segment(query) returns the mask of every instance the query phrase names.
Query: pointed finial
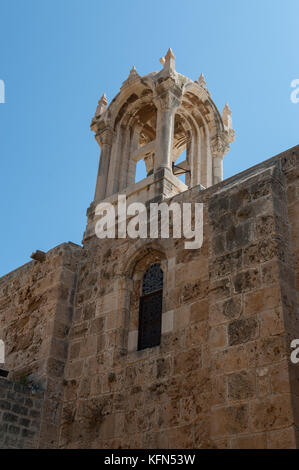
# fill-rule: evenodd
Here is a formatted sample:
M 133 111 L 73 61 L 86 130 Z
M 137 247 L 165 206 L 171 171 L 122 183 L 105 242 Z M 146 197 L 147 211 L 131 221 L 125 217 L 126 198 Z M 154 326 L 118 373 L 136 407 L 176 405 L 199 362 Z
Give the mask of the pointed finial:
M 166 55 L 160 59 L 160 62 L 163 66 L 163 74 L 169 76 L 173 75 L 175 72 L 175 57 L 171 48 L 169 48 Z
M 222 117 L 223 123 L 225 128 L 228 133 L 230 143 L 233 142 L 234 138 L 235 138 L 235 134 L 233 130 L 232 119 L 232 112 L 227 102 L 226 103 L 222 112 Z
M 172 59 L 175 60 L 175 57 L 171 48 L 169 48 L 165 57 L 165 61 L 168 61 Z
M 138 75 L 138 74 L 135 66 L 133 66 L 130 71 L 129 74 L 127 81 L 129 81 L 129 82 L 133 80 L 140 75 Z
M 136 75 L 138 75 L 137 72 L 136 68 L 134 65 L 130 71 L 129 76 Z
M 206 81 L 204 76 L 202 72 L 201 74 L 197 81 L 198 84 L 203 87 L 206 87 Z
M 226 115 L 231 115 L 232 113 L 232 112 L 228 104 L 228 102 L 226 102 L 225 106 L 224 106 L 222 114 L 223 116 Z
M 128 78 L 123 82 L 122 87 L 129 85 L 133 82 L 138 78 L 139 78 L 139 75 L 137 71 L 135 66 L 133 66 L 130 71 L 129 74 Z
M 107 105 L 108 103 L 106 93 L 104 93 L 100 99 L 98 103 L 102 102 L 103 104 Z
M 98 102 L 98 105 L 96 110 L 95 117 L 97 117 L 104 113 L 106 109 L 108 102 L 106 94 L 104 93 Z

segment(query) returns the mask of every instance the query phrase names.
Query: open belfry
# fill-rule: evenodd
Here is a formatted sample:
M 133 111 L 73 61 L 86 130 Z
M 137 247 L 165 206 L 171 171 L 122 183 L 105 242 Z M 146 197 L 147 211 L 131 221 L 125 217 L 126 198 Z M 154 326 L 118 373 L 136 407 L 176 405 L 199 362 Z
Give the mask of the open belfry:
M 203 74 L 195 82 L 176 71 L 174 53 L 169 49 L 158 71 L 141 77 L 134 66 L 117 95 L 109 104 L 105 93 L 100 100 L 90 126 L 101 149 L 94 199 L 87 211 L 87 224 L 81 246 L 70 242 L 59 245 L 45 253 L 37 249 L 31 261 L 0 279 L 0 338 L 5 344 L 5 363 L 0 365 L 0 448 L 93 448 L 98 449 L 167 448 L 299 448 L 299 364 L 291 360 L 293 339 L 299 339 L 298 306 L 299 274 L 299 145 L 285 152 L 223 181 L 223 159 L 235 137 L 229 105 L 219 112 L 210 95 Z M 108 203 L 117 210 L 119 195 L 123 195 L 127 204 L 144 203 L 147 212 L 151 203 L 203 204 L 203 243 L 198 249 L 186 249 L 184 237 L 154 238 L 131 237 L 99 238 L 96 232 L 99 203 Z M 147 176 L 138 182 L 138 165 L 143 159 Z

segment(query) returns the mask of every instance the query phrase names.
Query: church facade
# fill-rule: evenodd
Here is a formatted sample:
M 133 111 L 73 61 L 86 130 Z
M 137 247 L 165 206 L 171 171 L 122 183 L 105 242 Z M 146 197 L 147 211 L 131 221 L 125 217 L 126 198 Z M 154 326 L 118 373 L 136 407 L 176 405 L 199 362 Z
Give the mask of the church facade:
M 299 146 L 287 151 L 224 181 L 222 174 L 223 158 L 235 138 L 228 104 L 220 114 L 210 95 L 203 75 L 195 82 L 176 72 L 174 55 L 171 48 L 161 60 L 162 70 L 141 77 L 134 67 L 109 107 L 105 94 L 99 102 L 91 126 L 101 150 L 101 155 L 94 199 L 87 211 L 87 224 L 81 246 L 68 242 L 45 253 L 37 251 L 30 262 L 0 279 L 0 338 L 5 342 L 5 359 L 0 379 L 0 448 L 75 448 L 299 448 L 299 365 L 291 360 L 291 342 L 299 337 L 298 295 L 299 285 Z M 99 220 L 98 204 L 105 202 L 116 209 L 120 193 L 128 203 L 143 203 L 149 213 L 151 203 L 202 204 L 203 240 L 199 249 L 185 249 L 185 239 L 171 236 L 167 238 L 97 238 L 96 227 Z M 136 168 L 143 159 L 148 176 L 136 183 Z M 169 217 L 171 235 L 173 220 Z M 184 173 L 185 181 L 177 177 Z

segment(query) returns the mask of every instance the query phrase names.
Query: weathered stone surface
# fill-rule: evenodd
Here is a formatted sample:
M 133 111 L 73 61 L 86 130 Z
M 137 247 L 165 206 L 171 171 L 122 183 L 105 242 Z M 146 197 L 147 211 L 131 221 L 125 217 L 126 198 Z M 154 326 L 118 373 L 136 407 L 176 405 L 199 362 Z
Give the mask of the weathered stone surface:
M 255 396 L 256 390 L 255 376 L 251 371 L 251 373 L 243 371 L 236 373 L 227 376 L 228 382 L 228 396 L 229 400 L 241 400 L 249 398 Z
M 245 319 L 235 320 L 228 325 L 228 337 L 229 345 L 231 346 L 247 342 L 254 339 L 258 336 L 258 322 L 256 318 L 249 318 Z
M 270 449 L 295 449 L 297 448 L 296 443 L 296 433 L 294 427 L 290 427 L 288 428 L 276 431 L 272 431 L 268 433 L 268 446 L 266 446 Z
M 278 395 L 251 402 L 250 413 L 251 427 L 257 431 L 261 431 L 278 429 L 290 426 L 292 423 L 292 411 L 290 399 L 290 394 Z
M 233 438 L 231 442 L 231 448 L 234 449 L 263 449 L 267 448 L 267 438 L 265 433 L 259 433 L 261 434 L 257 434 L 245 436 L 241 436 L 237 438 Z
M 88 211 L 88 222 L 82 247 L 67 242 L 46 253 L 42 261 L 33 261 L 0 279 L 0 338 L 6 341 L 6 364 L 10 380 L 0 380 L 0 447 L 89 448 L 294 448 L 299 446 L 298 424 L 299 369 L 289 363 L 291 340 L 299 337 L 297 292 L 299 288 L 299 158 L 297 147 L 221 183 L 221 160 L 232 136 L 232 129 L 225 129 L 223 135 L 213 135 L 221 122 L 216 125 L 206 92 L 200 83 L 187 82 L 191 86 L 186 103 L 182 98 L 185 92 L 181 76 L 174 74 L 174 55 L 170 52 L 159 78 L 153 105 L 152 91 L 134 70 L 120 93 L 125 92 L 122 107 L 104 118 L 116 117 L 112 126 L 100 121 L 106 111 L 102 103 L 92 124 L 103 150 L 95 200 Z M 184 239 L 97 239 L 94 233 L 96 203 L 108 195 L 113 202 L 119 189 L 126 193 L 128 202 L 170 199 L 180 205 L 191 201 L 204 203 L 204 240 L 200 249 L 184 250 Z M 171 149 L 187 142 L 183 122 L 176 110 L 178 106 L 197 107 L 213 139 L 201 143 L 212 151 L 197 153 L 212 161 L 196 162 L 197 155 L 192 155 L 197 186 L 189 189 L 175 178 L 171 169 Z M 161 344 L 138 351 L 140 300 L 144 273 L 153 263 L 160 263 L 163 273 Z M 146 156 L 151 176 L 134 186 L 134 166 L 146 148 L 151 154 Z M 157 122 L 165 124 L 166 133 L 155 134 Z M 133 94 L 127 93 L 136 79 L 139 85 Z M 34 395 L 34 384 L 38 384 L 44 392 Z M 227 108 L 222 121 L 229 125 Z M 169 120 L 164 112 L 166 106 L 173 119 Z M 174 146 L 166 145 L 173 134 Z M 153 163 L 156 157 L 160 160 L 157 169 Z M 192 93 L 199 86 L 199 97 Z M 169 70 L 174 78 L 167 82 Z M 111 105 L 118 107 L 119 97 Z M 121 166 L 117 159 L 121 151 Z
M 237 405 L 219 408 L 212 411 L 212 417 L 211 432 L 213 437 L 218 438 L 219 436 L 236 434 L 240 433 L 244 433 L 248 429 L 249 411 L 247 405 Z
M 0 448 L 10 448 L 14 449 L 23 448 L 38 448 L 38 440 L 41 422 L 41 409 L 44 403 L 43 399 L 44 397 L 43 392 L 35 393 L 33 387 L 14 383 L 6 379 L 0 378 L 0 389 L 4 392 L 0 401 L 0 409 L 3 410 L 2 417 L 0 412 Z M 13 387 L 18 391 L 14 394 L 9 391 Z
M 243 271 L 237 274 L 233 279 L 234 290 L 238 295 L 238 293 L 250 291 L 259 287 L 261 283 L 259 270 L 257 269 L 250 269 L 252 270 Z

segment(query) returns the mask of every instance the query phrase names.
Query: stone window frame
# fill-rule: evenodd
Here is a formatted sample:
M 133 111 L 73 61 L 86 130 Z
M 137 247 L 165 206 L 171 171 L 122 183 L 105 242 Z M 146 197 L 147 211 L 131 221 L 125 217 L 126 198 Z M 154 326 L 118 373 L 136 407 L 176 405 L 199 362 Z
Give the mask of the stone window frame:
M 169 260 L 164 253 L 158 252 L 154 249 L 152 251 L 157 253 L 155 258 L 148 248 L 143 255 L 138 256 L 137 260 L 131 262 L 131 267 L 133 263 L 135 265 L 131 272 L 127 272 L 126 281 L 127 288 L 126 303 L 126 327 L 127 333 L 125 336 L 127 339 L 124 346 L 127 354 L 135 354 L 138 356 L 144 354 L 148 351 L 152 351 L 153 349 L 160 348 L 162 341 L 164 335 L 170 333 L 174 328 L 174 314 L 173 310 L 166 311 L 166 298 L 168 287 Z M 138 350 L 139 318 L 139 303 L 142 292 L 142 280 L 145 272 L 149 266 L 158 262 L 163 272 L 163 294 L 162 307 L 161 330 L 161 341 L 160 345 L 149 348 Z M 138 295 L 138 323 L 136 323 L 136 310 L 135 313 L 135 322 L 132 307 L 132 299 L 134 295 L 134 286 L 139 282 Z M 144 263 L 143 269 L 137 268 L 136 270 L 136 265 L 140 265 L 140 263 Z
M 162 327 L 162 314 L 163 302 L 164 280 L 164 272 L 161 268 L 161 263 L 156 262 L 149 265 L 149 266 L 145 271 L 143 275 L 141 287 L 141 294 L 139 298 L 139 312 L 138 335 L 138 350 L 148 349 L 160 345 L 161 341 Z M 159 332 L 155 336 L 150 332 L 150 345 L 146 346 L 143 344 L 149 342 L 149 341 L 143 338 L 143 333 L 145 330 L 144 321 L 144 317 L 142 314 L 144 302 L 146 304 L 150 303 L 150 311 L 153 305 L 156 301 L 157 295 L 159 295 L 159 304 L 162 300 L 161 310 L 156 319 L 159 323 Z M 140 321 L 143 317 L 143 322 Z

